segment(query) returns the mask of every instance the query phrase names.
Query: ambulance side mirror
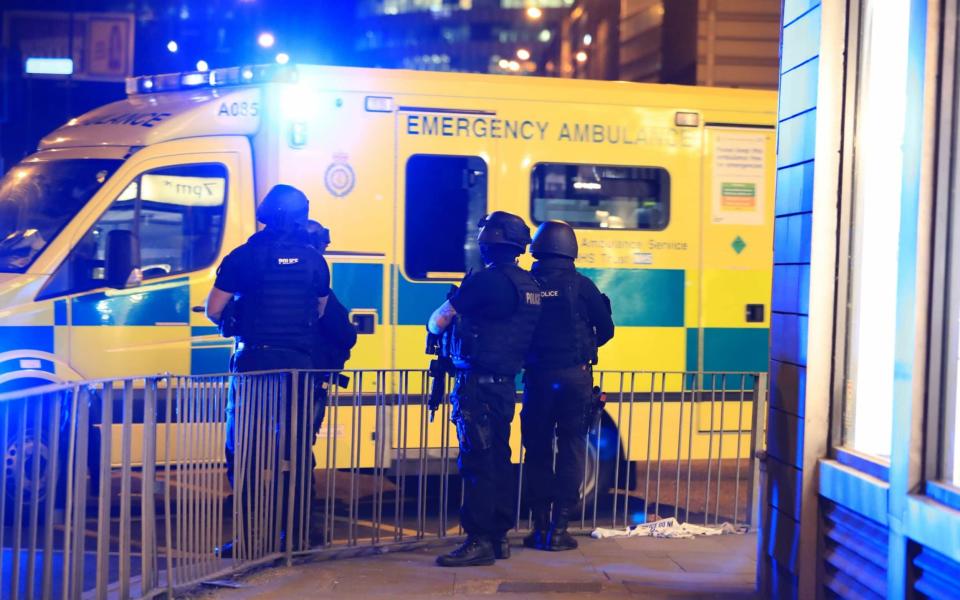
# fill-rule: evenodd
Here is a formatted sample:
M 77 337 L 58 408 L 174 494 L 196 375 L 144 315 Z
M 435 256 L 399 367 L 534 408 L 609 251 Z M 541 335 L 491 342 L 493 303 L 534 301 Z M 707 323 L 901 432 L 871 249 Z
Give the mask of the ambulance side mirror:
M 123 289 L 139 285 L 141 281 L 140 268 L 140 249 L 139 242 L 133 232 L 126 230 L 113 230 L 108 233 L 107 238 L 105 262 L 105 282 L 110 288 Z

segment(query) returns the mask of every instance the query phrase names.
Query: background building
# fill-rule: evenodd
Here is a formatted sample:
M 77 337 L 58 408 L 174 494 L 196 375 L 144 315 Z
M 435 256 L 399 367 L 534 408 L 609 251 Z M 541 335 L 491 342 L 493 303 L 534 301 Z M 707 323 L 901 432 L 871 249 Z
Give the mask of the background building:
M 0 173 L 35 148 L 38 138 L 75 116 L 123 96 L 124 76 L 283 61 L 342 65 L 625 80 L 770 88 L 776 85 L 779 0 L 187 0 L 49 0 L 39 5 L 31 0 L 5 0 L 0 15 L 4 24 L 0 60 Z M 114 66 L 109 76 L 90 76 L 84 65 L 93 48 L 85 26 L 92 14 L 98 19 L 114 17 L 128 21 L 121 35 L 97 42 Z M 25 75 L 25 61 L 32 56 L 68 58 L 72 57 L 76 71 L 65 75 Z
M 75 116 L 123 96 L 123 78 L 127 76 L 284 61 L 355 66 L 525 74 L 543 74 L 542 58 L 573 0 L 170 0 L 51 0 L 39 6 L 29 0 L 7 0 L 0 11 L 0 22 L 4 22 L 0 68 L 0 173 L 34 149 L 38 138 Z M 121 47 L 128 51 L 123 68 L 109 77 L 89 78 L 83 74 L 86 17 L 106 13 L 128 19 L 133 26 L 125 29 Z M 70 58 L 72 53 L 76 69 L 72 74 L 50 76 L 25 74 L 25 61 L 31 56 Z
M 551 70 L 562 77 L 572 77 L 713 86 L 776 89 L 779 40 L 780 0 L 582 0 L 578 0 L 562 24 L 560 40 L 552 48 L 557 65 Z
M 0 5 L 0 40 L 0 173 L 34 149 L 39 138 L 75 116 L 124 96 L 124 76 L 272 62 L 279 60 L 332 64 L 354 64 L 353 29 L 356 7 L 353 1 L 335 0 L 135 0 L 49 0 L 39 3 L 29 0 L 4 0 Z M 89 77 L 84 68 L 95 47 L 85 25 L 90 15 L 99 20 L 113 18 L 128 19 L 132 27 L 122 29 L 120 43 L 105 41 L 108 57 L 122 49 L 122 58 L 111 60 L 118 67 L 105 76 Z M 29 57 L 72 58 L 75 71 L 66 75 L 33 75 L 25 73 L 25 63 Z
M 368 66 L 429 70 L 529 74 L 544 74 L 541 62 L 573 0 L 365 0 L 359 5 L 356 24 L 357 36 L 353 63 Z

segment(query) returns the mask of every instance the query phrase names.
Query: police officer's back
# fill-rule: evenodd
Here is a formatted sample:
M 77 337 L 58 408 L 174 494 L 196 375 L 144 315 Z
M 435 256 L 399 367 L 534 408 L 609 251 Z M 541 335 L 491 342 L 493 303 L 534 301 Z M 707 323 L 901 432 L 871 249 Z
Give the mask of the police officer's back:
M 531 271 L 541 287 L 542 306 L 540 319 L 526 363 L 526 369 L 561 369 L 595 363 L 597 348 L 613 338 L 614 330 L 609 299 L 599 291 L 594 282 L 577 271 L 574 262 L 578 254 L 578 246 L 574 231 L 568 224 L 557 220 L 541 223 L 534 235 L 531 251 L 536 259 Z
M 228 255 L 219 267 L 216 281 L 207 302 L 207 315 L 219 324 L 222 310 L 232 298 L 236 298 L 238 351 L 234 357 L 232 367 L 237 372 L 284 368 L 311 368 L 310 351 L 316 327 L 330 292 L 328 268 L 321 254 L 306 242 L 303 232 L 307 219 L 309 204 L 304 194 L 292 186 L 276 185 L 266 196 L 257 211 L 257 218 L 267 226 Z
M 278 185 L 273 187 L 257 209 L 257 217 L 266 227 L 228 255 L 218 269 L 216 281 L 207 300 L 207 316 L 221 327 L 224 310 L 233 301 L 237 350 L 231 360 L 231 370 L 236 373 L 265 370 L 313 369 L 312 347 L 329 292 L 329 271 L 321 254 L 307 243 L 304 233 L 310 203 L 300 190 L 286 185 Z M 227 403 L 225 451 L 228 477 L 233 485 L 235 469 L 243 469 L 245 483 L 235 501 L 241 514 L 243 542 L 246 546 L 256 543 L 247 508 L 252 490 L 258 490 L 263 472 L 249 460 L 239 466 L 234 464 L 237 453 L 237 408 L 236 387 L 231 385 Z M 280 456 L 288 456 L 292 450 L 311 441 L 298 430 L 286 436 L 247 434 L 246 443 L 252 446 L 275 443 L 275 439 L 287 439 Z M 307 473 L 297 473 L 297 496 L 306 493 Z M 232 556 L 233 544 L 229 541 L 219 549 L 221 556 Z M 294 527 L 299 528 L 303 518 L 298 509 L 294 517 Z M 247 401 L 262 402 L 269 399 L 250 396 Z M 281 484 L 278 489 L 285 492 L 289 486 Z M 287 503 L 281 498 L 278 506 L 286 507 Z
M 534 516 L 534 531 L 523 541 L 526 546 L 549 550 L 575 549 L 577 543 L 566 531 L 568 522 L 579 504 L 580 482 L 584 473 L 585 443 L 593 403 L 591 366 L 597 360 L 597 348 L 613 337 L 614 329 L 609 302 L 591 280 L 576 271 L 574 261 L 579 251 L 573 229 L 564 222 L 551 221 L 540 224 L 533 238 L 531 250 L 536 260 L 531 271 L 540 284 L 542 301 L 540 318 L 526 364 L 524 406 L 520 417 L 526 454 L 525 459 L 526 495 Z M 557 455 L 554 469 L 553 440 L 557 436 Z M 553 522 L 548 522 L 551 502 L 553 506 Z
M 516 260 L 530 242 L 529 229 L 520 217 L 497 210 L 482 221 L 478 241 L 486 269 L 467 276 L 458 291 L 432 315 L 428 328 L 436 335 L 452 323 L 451 357 L 457 369 L 456 383 L 451 398 L 453 405 L 452 419 L 456 425 L 460 447 L 458 461 L 465 488 L 460 522 L 469 536 L 462 546 L 436 560 L 442 566 L 492 565 L 496 558 L 509 558 L 509 549 L 505 536 L 513 523 L 515 482 L 509 439 L 516 398 L 515 379 L 521 368 L 539 317 L 540 292 L 533 277 L 517 265 Z

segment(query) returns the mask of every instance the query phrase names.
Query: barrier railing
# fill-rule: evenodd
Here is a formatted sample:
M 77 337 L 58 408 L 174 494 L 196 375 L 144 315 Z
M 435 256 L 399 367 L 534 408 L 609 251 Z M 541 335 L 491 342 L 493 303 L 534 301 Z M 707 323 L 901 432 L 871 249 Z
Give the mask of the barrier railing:
M 332 373 L 314 371 L 205 376 L 160 376 L 84 382 L 0 395 L 0 445 L 5 457 L 0 490 L 0 590 L 9 598 L 149 597 L 166 594 L 276 560 L 291 561 L 295 555 L 425 541 L 462 534 L 454 516 L 464 491 L 454 464 L 458 451 L 449 402 L 443 402 L 434 420 L 428 411 L 429 381 L 425 371 L 385 370 Z M 606 407 L 584 440 L 587 456 L 583 479 L 579 528 L 623 527 L 665 516 L 701 523 L 756 524 L 758 462 L 753 458 L 763 440 L 767 376 L 757 373 L 597 372 L 593 378 L 606 394 Z M 511 441 L 516 468 L 516 529 L 530 526 L 524 496 L 519 394 Z M 230 440 L 233 460 L 225 460 L 225 444 Z

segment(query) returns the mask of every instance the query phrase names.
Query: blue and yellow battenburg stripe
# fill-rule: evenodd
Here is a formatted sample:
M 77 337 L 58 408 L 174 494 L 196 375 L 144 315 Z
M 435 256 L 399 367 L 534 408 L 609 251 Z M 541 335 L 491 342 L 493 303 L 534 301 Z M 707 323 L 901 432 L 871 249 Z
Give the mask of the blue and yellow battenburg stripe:
M 190 372 L 194 374 L 222 373 L 228 370 L 232 341 L 221 337 L 215 326 L 190 324 L 190 280 L 185 277 L 118 293 L 98 292 L 52 301 L 50 325 L 4 323 L 0 340 L 0 352 L 35 350 L 42 353 L 57 354 L 55 328 L 86 327 L 142 327 L 181 326 L 189 329 Z M 584 268 L 580 272 L 592 279 L 611 300 L 619 336 L 629 337 L 629 329 L 646 331 L 645 343 L 663 344 L 661 351 L 668 354 L 682 353 L 657 367 L 674 370 L 697 371 L 699 361 L 700 329 L 685 322 L 685 295 L 687 275 L 684 269 L 610 269 Z M 702 330 L 703 352 L 703 371 L 766 371 L 768 359 L 768 327 L 707 327 Z M 368 310 L 375 314 L 378 325 L 384 325 L 384 265 L 377 263 L 334 263 L 331 267 L 335 290 L 342 303 L 351 310 Z M 409 281 L 395 266 L 390 273 L 397 281 L 397 308 L 386 325 L 423 327 L 433 310 L 443 302 L 450 288 L 449 283 Z M 41 360 L 29 364 L 47 372 L 54 373 L 53 361 Z M 0 374 L 20 368 L 16 360 L 0 363 Z M 627 359 L 634 354 L 626 348 Z
M 682 269 L 612 269 L 580 268 L 580 272 L 593 280 L 601 291 L 610 297 L 618 337 L 630 337 L 629 330 L 638 331 L 649 344 L 663 343 L 662 352 L 673 356 L 654 366 L 646 366 L 636 359 L 635 348 L 622 347 L 623 366 L 601 364 L 602 368 L 651 369 L 697 371 L 699 366 L 700 328 L 686 322 L 685 293 L 687 286 L 687 272 Z M 769 328 L 765 326 L 748 327 L 703 327 L 703 371 L 765 372 L 767 368 Z M 423 327 L 432 311 L 443 302 L 449 289 L 449 283 L 415 282 L 399 275 L 397 325 Z

